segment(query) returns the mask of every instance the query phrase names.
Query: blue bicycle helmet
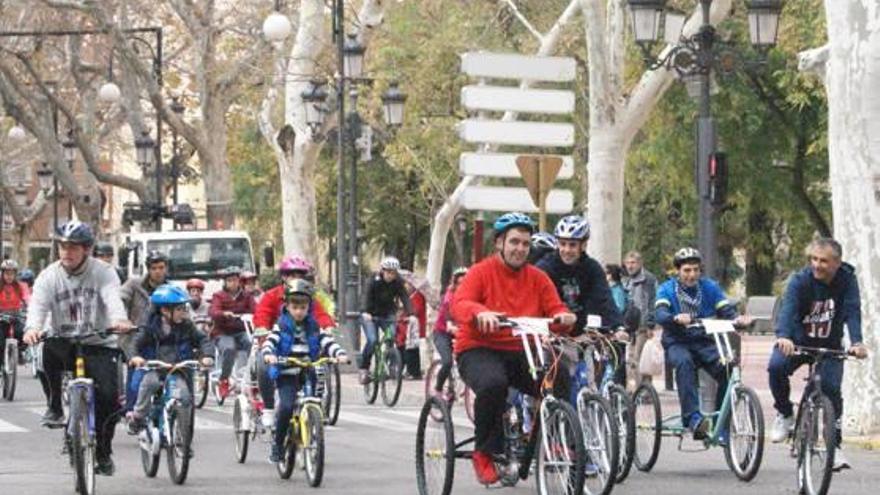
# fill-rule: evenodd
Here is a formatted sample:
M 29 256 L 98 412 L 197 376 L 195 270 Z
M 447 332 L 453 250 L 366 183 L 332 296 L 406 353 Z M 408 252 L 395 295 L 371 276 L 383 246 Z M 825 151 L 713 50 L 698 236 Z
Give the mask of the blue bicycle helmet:
M 163 284 L 156 288 L 150 297 L 151 303 L 156 306 L 173 306 L 185 304 L 191 301 L 188 294 L 184 289 L 170 284 Z
M 91 246 L 95 242 L 95 237 L 91 227 L 87 224 L 76 220 L 71 220 L 59 226 L 56 231 L 56 239 L 60 242 L 68 242 L 76 244 Z
M 493 224 L 493 228 L 496 238 L 512 228 L 517 227 L 526 228 L 530 233 L 530 234 L 534 232 L 534 223 L 529 216 L 518 212 L 509 212 L 498 217 Z
M 32 270 L 28 268 L 23 268 L 19 273 L 18 277 L 19 281 L 24 282 L 29 284 L 33 282 L 35 278 L 35 274 Z
M 585 240 L 589 238 L 590 234 L 590 225 L 586 218 L 579 215 L 568 215 L 560 220 L 555 227 L 554 234 L 557 239 L 562 239 Z

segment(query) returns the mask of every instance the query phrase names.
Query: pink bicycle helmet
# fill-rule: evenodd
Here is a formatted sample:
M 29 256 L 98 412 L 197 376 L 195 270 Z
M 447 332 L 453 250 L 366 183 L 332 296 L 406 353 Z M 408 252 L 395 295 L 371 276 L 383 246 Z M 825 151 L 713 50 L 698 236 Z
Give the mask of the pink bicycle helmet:
M 302 256 L 298 254 L 294 254 L 286 257 L 279 263 L 278 269 L 279 273 L 298 271 L 310 274 L 314 269 L 313 265 Z

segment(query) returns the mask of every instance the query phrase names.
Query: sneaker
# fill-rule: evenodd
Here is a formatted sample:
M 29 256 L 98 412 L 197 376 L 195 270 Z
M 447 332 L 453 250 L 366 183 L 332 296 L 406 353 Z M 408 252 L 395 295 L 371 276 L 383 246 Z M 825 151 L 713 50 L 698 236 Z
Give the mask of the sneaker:
M 689 428 L 692 431 L 694 440 L 699 441 L 706 439 L 710 426 L 710 422 L 700 414 L 695 414 L 690 421 Z
M 499 476 L 495 465 L 491 455 L 483 452 L 475 450 L 472 457 L 472 462 L 478 482 L 487 486 L 498 482 Z
M 62 427 L 65 426 L 65 420 L 63 411 L 54 411 L 50 408 L 47 409 L 41 418 L 41 426 L 52 428 Z
M 785 441 L 789 436 L 794 427 L 794 419 L 792 415 L 787 416 L 777 413 L 770 435 L 771 442 L 778 443 Z
M 841 471 L 845 469 L 852 469 L 850 464 L 844 455 L 843 450 L 839 447 L 835 450 L 834 457 L 834 465 L 832 469 L 833 472 L 837 472 Z
M 230 384 L 228 379 L 220 379 L 218 385 L 218 389 L 219 395 L 223 398 L 228 397 L 230 390 Z
M 360 371 L 359 369 L 359 382 L 361 385 L 365 385 L 371 382 L 370 381 L 369 371 L 365 369 L 361 369 Z
M 96 462 L 95 469 L 95 474 L 99 475 L 112 476 L 115 471 L 115 466 L 111 457 L 109 455 L 105 457 L 99 457 Z
M 261 420 L 262 426 L 266 429 L 270 429 L 274 428 L 275 418 L 275 413 L 274 409 L 263 409 L 261 416 Z
M 273 464 L 281 463 L 282 457 L 282 449 L 280 446 L 273 444 L 271 450 L 269 458 L 269 462 Z

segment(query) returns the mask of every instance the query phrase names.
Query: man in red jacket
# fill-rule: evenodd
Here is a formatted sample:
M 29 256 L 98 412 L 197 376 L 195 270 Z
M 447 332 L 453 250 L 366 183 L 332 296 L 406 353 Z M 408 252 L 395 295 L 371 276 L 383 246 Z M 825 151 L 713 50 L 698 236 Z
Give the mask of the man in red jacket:
M 491 455 L 502 450 L 502 420 L 508 388 L 512 386 L 530 395 L 537 394 L 538 386 L 531 378 L 520 338 L 513 336 L 511 330 L 500 326 L 500 316 L 552 317 L 561 327 L 553 329 L 566 331 L 575 323 L 576 317 L 560 299 L 553 283 L 547 275 L 527 262 L 534 225 L 529 217 L 520 213 L 506 213 L 494 222 L 496 255 L 489 257 L 472 267 L 453 296 L 452 315 L 459 328 L 455 342 L 455 350 L 460 373 L 465 382 L 475 393 L 475 447 L 472 460 L 478 481 L 487 485 L 497 482 L 499 477 Z M 556 386 L 561 397 L 568 397 L 569 378 L 566 373 L 558 373 Z
M 230 267 L 223 270 L 224 285 L 223 289 L 213 294 L 209 314 L 213 322 L 212 334 L 215 338 L 215 345 L 220 355 L 221 373 L 219 384 L 219 392 L 222 397 L 226 397 L 229 392 L 229 383 L 228 379 L 232 371 L 238 352 L 246 353 L 250 351 L 251 342 L 240 315 L 253 313 L 255 308 L 255 302 L 252 294 L 242 289 L 240 277 L 241 269 L 237 267 Z

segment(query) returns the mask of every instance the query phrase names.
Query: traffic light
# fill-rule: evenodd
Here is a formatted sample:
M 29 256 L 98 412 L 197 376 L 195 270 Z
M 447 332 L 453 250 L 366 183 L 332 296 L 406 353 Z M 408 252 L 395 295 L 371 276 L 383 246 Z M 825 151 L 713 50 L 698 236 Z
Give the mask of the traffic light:
M 709 196 L 711 204 L 718 207 L 723 206 L 726 201 L 727 191 L 728 169 L 727 155 L 723 152 L 715 152 L 709 155 Z

